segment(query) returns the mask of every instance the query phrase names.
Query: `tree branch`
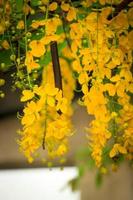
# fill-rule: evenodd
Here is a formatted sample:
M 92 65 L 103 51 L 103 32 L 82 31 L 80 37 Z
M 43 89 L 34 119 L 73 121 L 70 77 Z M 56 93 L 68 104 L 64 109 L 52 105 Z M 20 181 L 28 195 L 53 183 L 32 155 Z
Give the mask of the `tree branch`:
M 61 74 L 60 65 L 58 51 L 57 42 L 53 41 L 55 42 L 51 42 L 50 46 L 52 59 L 53 68 L 54 76 L 55 87 L 59 89 L 60 91 L 61 89 L 63 94 L 62 85 L 62 78 Z M 60 115 L 63 113 L 59 110 L 57 111 L 59 115 Z
M 53 69 L 54 75 L 55 87 L 60 88 L 58 89 L 62 90 L 62 80 L 60 66 L 58 52 L 57 42 L 53 41 L 55 42 L 51 42 L 50 46 L 52 59 Z
M 133 0 L 123 0 L 120 4 L 116 5 L 113 5 L 114 9 L 115 7 L 115 11 L 114 11 L 112 15 L 111 13 L 108 17 L 108 20 L 110 20 L 117 16 L 121 11 L 127 7 L 129 3 L 133 2 Z

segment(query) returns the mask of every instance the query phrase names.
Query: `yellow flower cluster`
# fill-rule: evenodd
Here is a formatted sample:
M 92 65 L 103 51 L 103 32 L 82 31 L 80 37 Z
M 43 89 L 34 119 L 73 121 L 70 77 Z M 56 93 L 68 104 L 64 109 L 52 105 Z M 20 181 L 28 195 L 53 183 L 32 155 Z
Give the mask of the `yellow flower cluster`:
M 70 105 L 74 95 L 75 83 L 76 83 L 72 75 L 72 70 L 70 66 L 66 60 L 60 57 L 61 74 L 62 78 L 62 82 L 63 92 L 54 86 L 54 76 L 51 62 L 45 66 L 44 66 L 42 74 L 42 82 L 40 86 L 33 86 L 33 88 L 29 90 L 25 89 L 22 93 L 23 95 L 21 99 L 22 102 L 28 101 L 24 109 L 24 114 L 22 118 L 21 122 L 23 126 L 23 130 L 19 131 L 21 137 L 19 141 L 20 148 L 31 163 L 34 159 L 34 154 L 40 147 L 47 148 L 48 154 L 51 158 L 63 156 L 68 150 L 68 138 L 72 133 L 72 127 L 70 118 L 73 112 Z M 57 28 L 62 26 L 62 20 L 57 16 L 51 18 L 47 19 L 33 21 L 31 25 L 33 29 L 43 28 L 44 32 L 41 39 L 29 41 L 28 45 L 28 49 L 25 60 L 25 65 L 29 74 L 33 72 L 40 69 L 39 59 L 45 58 L 45 54 L 49 51 L 49 45 L 54 41 L 58 42 L 58 45 L 64 41 L 65 33 L 56 34 Z M 49 7 L 49 11 L 54 11 L 57 7 L 57 3 L 53 2 Z M 61 6 L 65 6 L 64 4 Z
M 107 18 L 112 11 L 110 7 L 102 9 L 100 13 L 96 12 L 91 12 L 82 20 L 79 19 L 70 25 L 70 37 L 72 41 L 71 46 L 72 53 L 74 59 L 73 64 L 73 69 L 78 75 L 78 82 L 80 83 L 83 94 L 82 100 L 84 105 L 86 106 L 89 114 L 94 115 L 95 119 L 90 123 L 89 134 L 89 142 L 92 152 L 92 156 L 98 168 L 103 164 L 104 150 L 107 146 L 111 147 L 108 156 L 113 159 L 115 156 L 126 155 L 126 158 L 132 160 L 133 146 L 133 118 L 132 120 L 133 112 L 133 105 L 132 101 L 133 87 L 133 78 L 131 70 L 132 62 L 132 50 L 133 50 L 131 38 L 133 31 L 128 27 L 132 26 L 131 17 L 132 8 L 129 9 L 127 13 L 121 12 L 113 20 L 108 20 Z M 105 1 L 99 2 L 104 5 Z M 113 141 L 109 144 L 107 142 L 109 141 Z
M 24 90 L 22 95 L 21 102 L 28 101 L 28 102 L 24 109 L 24 114 L 21 120 L 23 126 L 23 130 L 19 131 L 21 135 L 21 139 L 19 141 L 20 148 L 23 152 L 30 162 L 32 162 L 35 151 L 41 147 L 46 148 L 50 157 L 60 156 L 64 155 L 67 151 L 68 147 L 68 142 L 67 140 L 70 135 L 72 135 L 71 125 L 69 117 L 70 117 L 70 113 L 68 111 L 70 105 L 69 104 L 66 98 L 62 96 L 62 91 L 54 87 L 47 83 L 44 86 L 43 83 L 40 87 L 36 86 L 32 90 Z

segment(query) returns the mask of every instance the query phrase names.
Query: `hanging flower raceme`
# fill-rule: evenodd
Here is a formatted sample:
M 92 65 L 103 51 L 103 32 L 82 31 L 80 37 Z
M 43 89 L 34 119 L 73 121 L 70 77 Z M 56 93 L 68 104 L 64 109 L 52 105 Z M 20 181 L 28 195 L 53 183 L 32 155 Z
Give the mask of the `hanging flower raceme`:
M 23 126 L 23 130 L 19 131 L 22 137 L 19 141 L 20 148 L 24 153 L 30 162 L 33 161 L 33 156 L 36 150 L 42 147 L 47 150 L 50 157 L 61 156 L 65 154 L 68 150 L 68 138 L 72 133 L 72 128 L 70 120 L 69 106 L 68 102 L 66 98 L 62 96 L 62 91 L 54 87 L 47 83 L 47 84 L 39 86 L 41 87 L 35 86 L 32 91 L 30 90 L 24 90 L 22 95 L 21 101 L 28 101 L 24 109 L 24 114 L 21 120 Z M 61 113 L 60 115 L 59 110 Z
M 92 157 L 95 161 L 97 168 L 107 164 L 102 161 L 105 160 L 105 156 L 110 158 L 110 162 L 116 162 L 114 158 L 124 156 L 130 160 L 132 160 L 132 150 L 131 145 L 125 145 L 125 132 L 129 134 L 130 139 L 132 142 L 132 131 L 130 123 L 132 110 L 132 91 L 133 79 L 131 69 L 132 60 L 131 62 L 128 55 L 133 51 L 129 46 L 127 51 L 123 52 L 123 47 L 119 45 L 119 38 L 126 34 L 126 35 L 131 34 L 132 30 L 128 31 L 128 24 L 127 15 L 123 13 L 122 15 L 125 20 L 121 26 L 114 27 L 114 19 L 110 21 L 106 19 L 112 10 L 107 8 L 104 8 L 101 13 L 92 12 L 83 19 L 71 25 L 70 35 L 72 40 L 71 47 L 74 56 L 73 69 L 78 75 L 78 81 L 81 85 L 81 89 L 83 93 L 83 97 L 82 99 L 83 103 L 87 108 L 88 114 L 94 115 L 95 119 L 90 123 L 89 134 L 89 142 L 92 153 Z M 121 19 L 121 12 L 116 18 L 120 26 L 119 22 Z M 126 118 L 127 113 L 123 111 L 126 107 L 129 117 L 129 122 Z M 120 99 L 127 99 L 126 104 L 120 100 Z M 108 153 L 104 154 L 106 148 L 108 149 Z M 124 119 L 128 121 L 128 124 L 124 123 Z M 81 30 L 83 30 L 81 36 L 80 34 Z M 75 24 L 78 28 L 74 28 Z M 131 88 L 129 92 L 127 88 Z M 131 146 L 128 150 L 127 147 Z

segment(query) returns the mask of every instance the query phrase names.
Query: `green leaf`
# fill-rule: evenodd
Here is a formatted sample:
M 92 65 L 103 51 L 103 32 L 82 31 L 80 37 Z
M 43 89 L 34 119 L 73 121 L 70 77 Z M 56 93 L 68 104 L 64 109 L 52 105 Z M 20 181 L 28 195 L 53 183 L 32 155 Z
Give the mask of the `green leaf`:
M 108 97 L 109 99 L 107 106 L 107 107 L 110 111 L 111 112 L 116 112 L 117 113 L 123 108 L 122 105 L 119 104 L 117 100 L 117 97 Z
M 79 177 L 82 177 L 84 175 L 85 171 L 85 166 L 81 164 L 78 166 L 78 173 Z
M 95 161 L 90 157 L 88 157 L 87 161 L 86 159 L 86 164 L 89 170 L 90 170 L 94 169 L 95 165 Z
M 130 97 L 130 102 L 129 100 L 130 104 L 132 104 L 133 106 L 133 93 L 132 93 L 128 91 L 127 93 Z
M 8 50 L 4 50 L 0 51 L 0 69 L 4 71 L 5 71 L 13 64 L 11 60 L 10 59 L 11 54 L 12 54 L 10 49 Z
M 79 13 L 78 12 L 77 17 L 79 20 L 83 20 L 85 18 L 85 14 L 83 13 Z
M 40 66 L 43 67 L 48 65 L 51 61 L 51 55 L 50 51 L 47 51 L 44 56 L 41 57 L 39 61 Z
M 25 40 L 23 39 L 21 40 L 19 40 L 20 49 L 21 48 L 25 50 Z
M 114 157 L 115 161 L 116 164 L 120 165 L 124 160 L 124 155 L 120 154 L 118 156 Z
M 51 61 L 51 55 L 50 51 L 47 51 L 44 56 L 41 57 L 39 61 L 40 66 L 43 67 L 48 65 Z M 60 57 L 63 48 L 66 48 L 64 47 L 68 44 L 67 43 L 66 41 L 63 42 L 58 44 L 58 52 Z
M 16 6 L 17 12 L 21 12 L 23 8 L 23 0 L 17 0 L 16 2 Z
M 112 148 L 107 146 L 105 147 L 104 148 L 102 152 L 102 161 L 104 165 L 106 165 L 112 163 L 112 159 L 109 157 L 109 153 L 111 149 Z
M 79 181 L 79 177 L 76 177 L 72 179 L 68 182 L 68 184 L 71 188 L 73 192 L 77 190 L 78 188 Z
M 39 28 L 38 31 L 36 33 L 32 34 L 32 35 L 30 39 L 33 40 L 40 40 L 44 35 L 44 33 L 43 32 L 39 32 Z
M 40 0 L 32 0 L 31 2 L 31 6 L 36 6 L 40 5 Z
M 102 174 L 98 171 L 96 175 L 95 180 L 96 185 L 98 188 L 101 187 L 103 180 L 103 178 Z
M 58 44 L 58 53 L 60 57 L 62 52 L 62 51 L 67 45 L 67 41 L 66 40 L 64 41 L 63 42 Z
M 84 48 L 88 48 L 89 46 L 89 40 L 87 38 L 83 38 L 82 41 L 82 45 Z
M 64 32 L 63 26 L 61 25 L 62 26 L 58 26 L 56 32 L 57 35 L 59 35 Z
M 111 119 L 109 122 L 108 127 L 109 132 L 112 133 L 113 136 L 116 136 L 119 129 L 119 125 L 116 123 L 115 119 Z

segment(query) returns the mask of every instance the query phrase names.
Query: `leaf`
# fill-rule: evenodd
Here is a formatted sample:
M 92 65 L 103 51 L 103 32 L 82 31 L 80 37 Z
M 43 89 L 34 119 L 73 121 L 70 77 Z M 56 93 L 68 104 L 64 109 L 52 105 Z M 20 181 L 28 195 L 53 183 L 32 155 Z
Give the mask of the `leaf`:
M 107 108 L 111 111 L 109 112 L 116 112 L 117 113 L 123 108 L 122 105 L 120 105 L 117 101 L 117 97 L 116 97 L 112 96 L 114 97 L 109 97 L 108 96 L 109 100 L 107 104 Z
M 114 157 L 113 159 L 117 165 L 120 165 L 124 160 L 124 155 L 120 154 L 119 155 Z
M 103 181 L 103 177 L 101 173 L 98 171 L 95 178 L 95 181 L 97 188 L 101 187 Z
M 21 12 L 23 8 L 23 0 L 17 0 L 16 2 L 16 6 L 17 12 Z
M 51 62 L 51 55 L 50 51 L 47 51 L 44 56 L 41 57 L 39 61 L 39 63 L 41 67 L 46 66 Z
M 4 50 L 0 51 L 0 66 L 1 70 L 5 71 L 12 65 L 13 65 L 12 61 L 10 59 L 11 54 L 12 54 L 10 49 L 8 50 Z
M 113 136 L 117 136 L 116 135 L 119 129 L 119 127 L 115 120 L 116 119 L 112 119 L 109 121 L 108 128 L 109 132 L 111 132 Z
M 63 42 L 58 44 L 58 49 L 59 57 L 61 55 L 62 51 L 67 45 L 67 41 L 66 40 L 64 41 Z
M 94 169 L 95 165 L 95 161 L 90 157 L 89 156 L 86 162 L 86 164 L 89 170 L 90 170 Z
M 97 9 L 100 8 L 101 8 L 101 6 L 99 2 L 97 1 L 93 3 L 92 6 L 92 7 Z
M 102 155 L 102 160 L 104 165 L 110 164 L 112 161 L 113 160 L 109 157 L 109 153 L 111 149 L 112 148 L 107 146 L 103 148 Z
M 78 188 L 79 181 L 79 177 L 76 177 L 72 179 L 68 182 L 68 184 L 71 188 L 73 192 L 77 190 Z
M 20 49 L 21 48 L 25 50 L 25 40 L 23 39 L 21 40 L 19 40 Z
M 79 177 L 82 177 L 84 175 L 85 171 L 85 166 L 81 164 L 78 166 L 78 173 Z
M 83 20 L 85 17 L 84 13 L 79 13 L 78 12 L 77 17 L 79 20 Z
M 62 26 L 58 26 L 56 32 L 57 35 L 59 35 L 64 32 L 63 26 L 61 25 Z
M 128 91 L 127 93 L 130 97 L 130 102 L 129 100 L 130 104 L 132 104 L 133 106 L 133 93 L 132 93 Z
M 29 39 L 34 40 L 40 40 L 44 35 L 44 33 L 40 32 L 39 33 L 39 28 L 38 31 L 36 33 L 32 34 L 31 38 Z
M 36 6 L 40 5 L 40 0 L 32 0 L 31 2 L 31 6 Z

